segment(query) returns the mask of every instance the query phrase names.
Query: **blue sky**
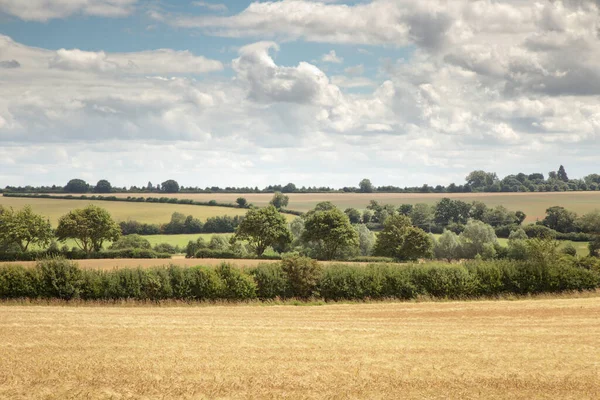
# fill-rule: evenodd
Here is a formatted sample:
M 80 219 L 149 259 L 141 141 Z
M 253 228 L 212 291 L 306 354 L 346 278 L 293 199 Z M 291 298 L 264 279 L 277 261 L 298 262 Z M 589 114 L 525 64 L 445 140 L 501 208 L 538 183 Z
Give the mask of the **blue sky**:
M 597 3 L 590 0 L 537 3 L 514 1 L 443 1 L 378 0 L 361 2 L 290 0 L 271 2 L 230 2 L 109 0 L 0 0 L 0 185 L 61 184 L 74 176 L 93 181 L 104 178 L 120 186 L 174 178 L 187 186 L 263 185 L 293 181 L 298 185 L 352 186 L 366 176 L 377 185 L 408 185 L 461 183 L 469 170 L 486 169 L 503 175 L 520 172 L 548 172 L 563 163 L 574 177 L 596 172 L 600 133 L 600 46 L 597 34 L 600 24 Z

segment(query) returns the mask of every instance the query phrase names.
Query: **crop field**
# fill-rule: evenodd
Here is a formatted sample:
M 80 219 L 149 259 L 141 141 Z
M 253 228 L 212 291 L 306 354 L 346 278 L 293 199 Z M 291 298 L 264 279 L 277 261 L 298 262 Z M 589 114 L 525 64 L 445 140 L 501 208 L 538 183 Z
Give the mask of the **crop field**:
M 350 207 L 364 209 L 372 198 L 382 203 L 387 203 L 397 205 L 408 203 L 412 204 L 421 203 L 433 204 L 445 197 L 471 202 L 475 200 L 481 201 L 490 206 L 502 205 L 512 211 L 521 210 L 527 214 L 526 222 L 534 222 L 538 219 L 543 219 L 547 208 L 558 205 L 581 214 L 600 208 L 600 191 L 594 192 L 561 192 L 539 193 L 458 193 L 424 194 L 382 193 L 363 194 L 359 193 L 288 194 L 290 199 L 288 208 L 293 210 L 306 211 L 312 209 L 318 202 L 330 201 L 343 209 Z M 168 196 L 203 201 L 215 200 L 226 203 L 234 203 L 238 197 L 244 197 L 251 203 L 257 206 L 266 206 L 273 196 L 267 193 L 237 194 L 194 194 L 181 193 Z M 146 197 L 159 196 L 163 195 L 142 194 Z M 126 198 L 130 194 L 117 194 Z
M 35 212 L 49 218 L 54 227 L 59 218 L 74 209 L 93 204 L 108 210 L 112 217 L 117 221 L 135 220 L 146 223 L 166 223 L 170 221 L 173 212 L 178 212 L 192 216 L 204 221 L 207 217 L 245 215 L 248 210 L 225 207 L 211 206 L 200 206 L 154 203 L 134 203 L 103 201 L 36 198 L 22 198 L 0 197 L 0 205 L 17 209 L 30 205 Z
M 295 398 L 319 399 L 328 398 L 427 398 L 600 399 L 600 297 L 590 297 L 503 301 L 345 304 L 306 307 L 237 305 L 225 306 L 144 307 L 0 305 L 0 398 L 21 399 L 34 398 L 57 399 L 80 398 L 243 398 L 266 399 Z

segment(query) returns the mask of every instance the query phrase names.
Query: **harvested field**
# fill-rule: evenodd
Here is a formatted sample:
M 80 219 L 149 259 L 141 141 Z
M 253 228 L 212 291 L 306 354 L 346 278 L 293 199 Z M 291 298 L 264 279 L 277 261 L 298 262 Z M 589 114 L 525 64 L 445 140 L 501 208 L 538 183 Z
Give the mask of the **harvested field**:
M 227 207 L 182 205 L 176 204 L 146 203 L 113 202 L 109 201 L 77 200 L 39 198 L 21 198 L 0 196 L 0 205 L 17 209 L 30 205 L 35 212 L 49 218 L 52 224 L 56 226 L 59 218 L 74 209 L 83 208 L 90 204 L 94 204 L 107 210 L 116 221 L 135 220 L 146 223 L 166 223 L 170 221 L 173 212 L 178 212 L 198 218 L 203 221 L 209 217 L 224 216 L 246 215 L 247 210 Z M 289 216 L 291 220 L 294 216 Z
M 136 307 L 0 306 L 0 398 L 22 399 L 31 398 L 61 399 L 72 398 L 273 398 L 377 398 L 382 399 L 425 398 L 600 399 L 600 297 L 587 298 L 468 302 L 344 304 L 309 307 L 278 306 Z
M 290 199 L 288 208 L 293 210 L 306 211 L 312 208 L 319 202 L 330 201 L 343 209 L 350 207 L 364 209 L 372 198 L 382 203 L 398 205 L 405 203 L 415 204 L 422 203 L 434 204 L 444 197 L 470 202 L 476 200 L 481 201 L 490 206 L 502 205 L 512 211 L 521 210 L 527 214 L 526 222 L 534 222 L 538 219 L 543 219 L 547 208 L 558 205 L 581 214 L 600 208 L 600 191 L 592 192 L 506 193 L 453 193 L 431 194 L 377 193 L 368 194 L 354 193 L 289 194 Z M 271 199 L 273 195 L 268 193 L 260 194 L 224 194 L 220 193 L 212 194 L 197 194 L 180 193 L 168 196 L 203 201 L 215 200 L 226 203 L 234 203 L 238 197 L 244 197 L 251 203 L 257 206 L 266 206 Z M 142 196 L 160 196 L 152 194 L 142 194 Z M 130 194 L 117 194 L 126 198 Z

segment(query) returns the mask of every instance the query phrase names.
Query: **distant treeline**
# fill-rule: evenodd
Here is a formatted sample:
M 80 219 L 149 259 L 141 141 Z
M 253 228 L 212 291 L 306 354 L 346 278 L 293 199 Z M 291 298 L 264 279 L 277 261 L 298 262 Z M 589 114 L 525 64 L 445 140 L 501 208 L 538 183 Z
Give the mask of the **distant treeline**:
M 326 186 L 298 186 L 293 183 L 288 183 L 284 185 L 269 185 L 261 189 L 257 187 L 225 187 L 213 186 L 204 188 L 196 186 L 180 186 L 178 182 L 171 179 L 155 185 L 151 182 L 140 186 L 120 187 L 112 186 L 109 181 L 103 179 L 92 185 L 81 179 L 72 179 L 64 186 L 8 186 L 2 191 L 12 193 L 153 193 L 284 193 L 443 193 L 494 192 L 552 192 L 575 191 L 595 191 L 600 190 L 600 174 L 592 173 L 580 179 L 570 179 L 562 164 L 557 171 L 550 171 L 545 177 L 543 173 L 518 173 L 499 178 L 496 173 L 479 170 L 473 171 L 466 176 L 464 184 L 432 185 L 426 183 L 421 186 L 404 187 L 392 185 L 374 186 L 369 179 L 363 179 L 357 187 L 334 188 Z
M 243 219 L 243 216 L 222 216 L 210 217 L 204 222 L 190 215 L 186 216 L 181 213 L 176 212 L 172 214 L 170 222 L 162 224 L 153 224 L 143 223 L 132 220 L 119 222 L 122 235 L 130 235 L 134 234 L 143 235 L 174 234 L 189 234 L 212 233 L 233 233 Z

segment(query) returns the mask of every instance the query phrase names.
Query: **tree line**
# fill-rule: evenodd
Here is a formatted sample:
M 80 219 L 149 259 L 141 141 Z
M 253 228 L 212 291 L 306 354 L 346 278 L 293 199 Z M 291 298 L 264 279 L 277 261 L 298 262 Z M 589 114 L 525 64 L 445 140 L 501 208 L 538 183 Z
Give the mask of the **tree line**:
M 269 185 L 261 189 L 257 187 L 224 187 L 214 186 L 202 188 L 197 186 L 182 186 L 173 178 L 157 184 L 150 182 L 144 185 L 125 187 L 114 187 L 107 179 L 101 179 L 94 185 L 80 179 L 72 179 L 64 186 L 6 186 L 3 192 L 14 193 L 96 193 L 100 194 L 113 193 L 277 193 L 326 193 L 330 192 L 363 193 L 458 193 L 481 192 L 552 192 L 575 191 L 595 191 L 600 190 L 600 174 L 593 173 L 578 179 L 570 179 L 563 165 L 560 165 L 557 171 L 548 172 L 547 176 L 539 172 L 510 174 L 500 179 L 496 173 L 476 170 L 469 173 L 462 184 L 452 183 L 446 186 L 442 185 L 430 185 L 426 183 L 421 186 L 405 187 L 390 185 L 376 186 L 372 184 L 370 179 L 362 179 L 356 187 L 333 188 L 328 186 L 298 186 L 293 183 Z

